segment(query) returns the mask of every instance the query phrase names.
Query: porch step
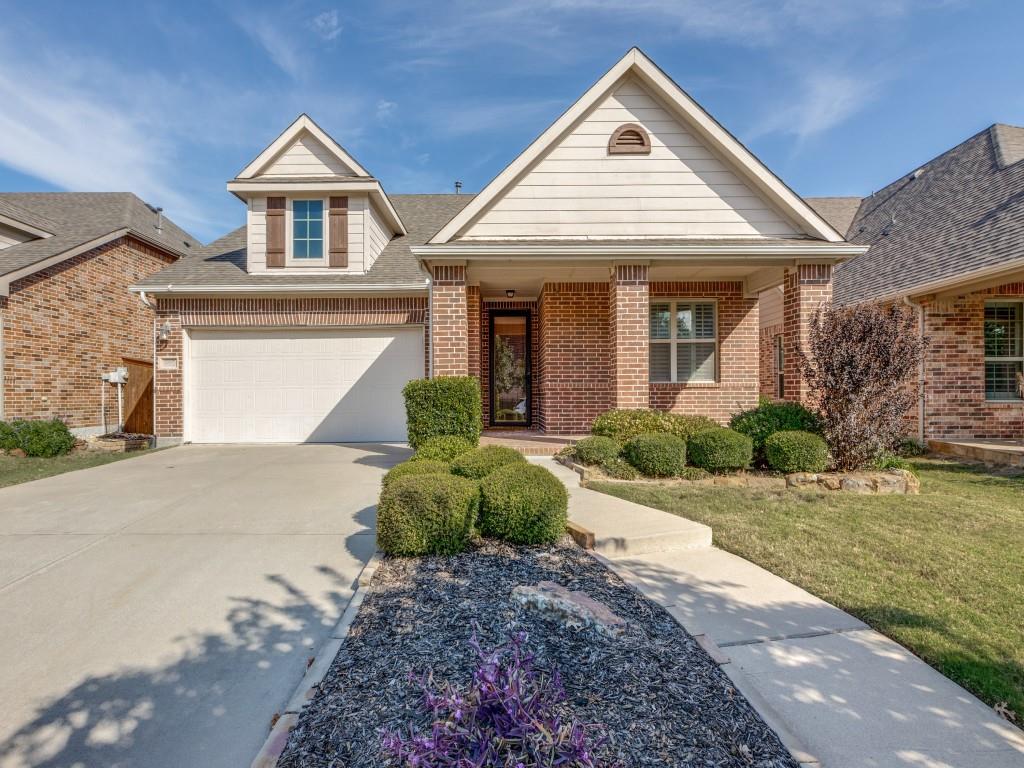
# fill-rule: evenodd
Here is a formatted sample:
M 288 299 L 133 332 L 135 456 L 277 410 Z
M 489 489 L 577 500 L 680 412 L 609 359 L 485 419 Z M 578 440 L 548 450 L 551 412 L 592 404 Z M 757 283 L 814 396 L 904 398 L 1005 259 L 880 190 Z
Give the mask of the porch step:
M 550 458 L 530 459 L 549 469 L 566 485 L 569 493 L 569 520 L 593 535 L 593 550 L 609 558 L 615 558 L 669 551 L 708 548 L 712 542 L 712 529 L 707 526 L 672 514 L 580 487 L 578 474 Z
M 489 445 L 503 445 L 514 449 L 527 456 L 552 456 L 568 445 L 574 444 L 585 435 L 551 435 L 531 430 L 485 430 L 482 434 L 479 442 L 480 446 Z
M 1024 468 L 1024 442 L 1011 440 L 945 440 L 929 439 L 927 442 L 929 450 L 938 454 L 982 462 L 987 464 L 1008 466 Z

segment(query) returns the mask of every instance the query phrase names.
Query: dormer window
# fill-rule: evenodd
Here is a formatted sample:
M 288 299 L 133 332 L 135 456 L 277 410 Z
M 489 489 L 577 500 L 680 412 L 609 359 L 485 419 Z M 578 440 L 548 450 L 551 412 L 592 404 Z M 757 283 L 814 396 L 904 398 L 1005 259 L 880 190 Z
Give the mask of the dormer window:
M 608 154 L 615 154 L 646 155 L 651 153 L 651 145 L 649 135 L 644 128 L 636 124 L 624 124 L 615 130 L 609 141 L 608 148 Z
M 292 204 L 292 224 L 293 228 L 292 237 L 292 260 L 299 261 L 324 260 L 324 200 L 294 200 Z

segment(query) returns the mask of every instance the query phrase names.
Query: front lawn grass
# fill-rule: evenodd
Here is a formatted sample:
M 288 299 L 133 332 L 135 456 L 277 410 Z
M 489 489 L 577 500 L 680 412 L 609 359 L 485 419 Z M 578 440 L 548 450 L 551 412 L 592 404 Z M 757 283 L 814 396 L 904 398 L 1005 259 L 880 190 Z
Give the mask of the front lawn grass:
M 143 455 L 149 451 L 144 450 L 125 453 L 111 453 L 99 451 L 82 451 L 51 458 L 17 458 L 0 454 L 0 488 L 81 469 L 89 468 Z
M 599 482 L 587 487 L 711 525 L 716 546 L 748 559 L 862 619 L 992 705 L 1004 702 L 1016 713 L 1018 724 L 1024 720 L 1024 476 L 992 475 L 976 468 L 935 460 L 921 459 L 912 461 L 920 473 L 922 487 L 920 496 L 860 496 L 851 493 Z

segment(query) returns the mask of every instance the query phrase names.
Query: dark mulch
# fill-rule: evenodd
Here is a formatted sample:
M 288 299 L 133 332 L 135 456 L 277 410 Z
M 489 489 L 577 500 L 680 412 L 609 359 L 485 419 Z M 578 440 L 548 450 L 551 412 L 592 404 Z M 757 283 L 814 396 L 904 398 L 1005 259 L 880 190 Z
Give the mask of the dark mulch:
M 796 768 L 796 764 L 776 737 L 703 650 L 666 612 L 637 593 L 579 549 L 570 545 L 547 548 L 515 548 L 489 541 L 476 550 L 459 556 L 384 560 L 349 635 L 313 702 L 305 708 L 278 764 L 279 768 L 366 768 L 388 764 L 380 751 L 379 729 L 402 729 L 409 721 L 424 723 L 418 690 L 409 684 L 409 674 L 432 670 L 436 679 L 468 683 L 476 660 L 467 644 L 477 622 L 484 647 L 500 644 L 511 628 L 526 630 L 540 666 L 561 670 L 572 714 L 581 722 L 604 723 L 608 737 L 601 763 L 627 766 L 690 766 Z M 586 593 L 604 603 L 630 624 L 623 638 L 607 638 L 591 630 L 570 630 L 513 602 L 509 596 L 516 585 L 536 583 L 546 579 Z

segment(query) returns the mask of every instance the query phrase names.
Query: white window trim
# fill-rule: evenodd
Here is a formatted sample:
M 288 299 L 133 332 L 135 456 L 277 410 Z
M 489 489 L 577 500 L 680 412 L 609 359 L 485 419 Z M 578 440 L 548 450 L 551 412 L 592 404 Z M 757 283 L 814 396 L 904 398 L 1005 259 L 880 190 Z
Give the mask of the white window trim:
M 1017 397 L 990 397 L 987 378 L 983 370 L 983 378 L 984 394 L 986 402 L 995 403 L 1018 403 L 1023 399 L 1018 391 Z M 1021 317 L 1024 318 L 1024 300 L 1010 297 L 1004 298 L 994 297 L 984 302 L 983 311 L 983 325 L 984 327 L 984 313 L 990 304 L 1017 304 L 1020 308 Z M 984 356 L 984 364 L 993 363 L 1011 363 L 1020 362 L 1024 369 L 1024 348 L 1020 356 Z M 983 327 L 982 344 L 984 352 L 985 339 Z
M 322 198 L 314 196 L 287 197 L 286 202 L 285 224 L 286 234 L 285 252 L 286 260 L 286 266 L 299 268 L 308 267 L 322 269 L 328 265 L 329 232 L 329 197 Z M 294 225 L 293 202 L 298 201 L 319 200 L 323 202 L 323 225 L 322 229 L 323 241 L 322 256 L 318 259 L 305 258 L 296 260 L 293 255 L 294 249 Z
M 679 384 L 695 386 L 712 386 L 720 383 L 719 308 L 717 298 L 697 297 L 653 297 L 649 299 L 648 316 L 648 329 L 650 329 L 650 304 L 670 304 L 669 316 L 670 334 L 669 339 L 655 339 L 648 336 L 648 344 L 668 344 L 670 348 L 670 381 L 654 381 L 648 372 L 649 382 L 653 384 Z M 678 380 L 677 353 L 679 344 L 695 344 L 697 343 L 714 343 L 714 374 L 712 380 L 690 380 L 682 381 Z M 678 304 L 711 304 L 713 308 L 713 322 L 714 338 L 677 339 L 677 308 Z

